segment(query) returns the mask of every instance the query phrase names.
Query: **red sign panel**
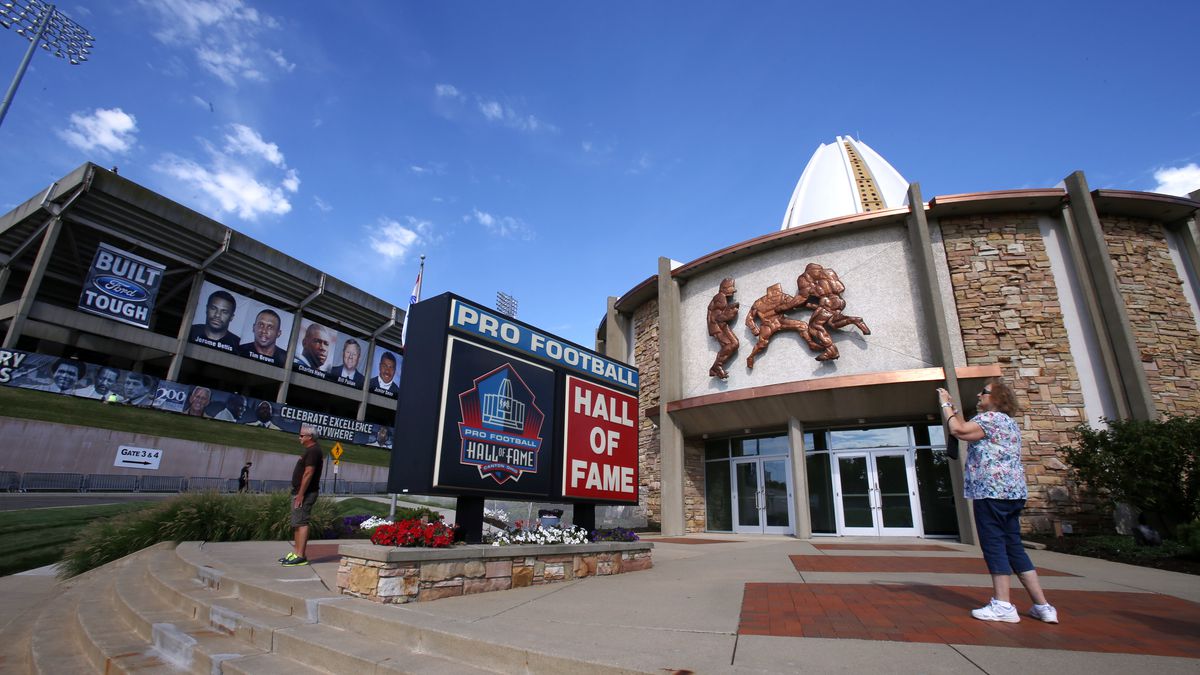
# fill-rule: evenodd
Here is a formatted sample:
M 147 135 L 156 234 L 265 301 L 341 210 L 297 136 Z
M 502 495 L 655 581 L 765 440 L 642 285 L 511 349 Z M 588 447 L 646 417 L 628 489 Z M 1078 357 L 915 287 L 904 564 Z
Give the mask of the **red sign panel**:
M 563 496 L 599 500 L 636 503 L 638 499 L 638 430 L 637 425 L 638 397 L 567 375 L 564 435 Z

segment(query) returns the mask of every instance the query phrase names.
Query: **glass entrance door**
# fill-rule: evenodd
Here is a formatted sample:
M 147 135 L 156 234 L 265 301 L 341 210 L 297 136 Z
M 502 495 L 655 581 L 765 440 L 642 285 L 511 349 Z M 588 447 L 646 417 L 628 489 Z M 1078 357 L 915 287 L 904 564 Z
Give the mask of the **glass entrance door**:
M 839 534 L 853 536 L 920 536 L 921 532 L 914 515 L 919 507 L 912 452 L 892 449 L 835 454 L 834 467 Z
M 741 533 L 758 533 L 791 534 L 793 530 L 791 515 L 792 491 L 788 460 L 784 458 L 747 458 L 733 460 L 733 531 Z

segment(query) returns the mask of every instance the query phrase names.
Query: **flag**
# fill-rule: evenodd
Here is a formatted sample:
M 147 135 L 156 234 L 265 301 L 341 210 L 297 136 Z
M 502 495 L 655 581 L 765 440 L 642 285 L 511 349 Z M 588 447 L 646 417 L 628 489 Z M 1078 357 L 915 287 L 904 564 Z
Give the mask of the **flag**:
M 422 283 L 423 265 L 419 270 L 409 300 L 410 305 L 415 304 L 420 301 L 421 287 Z
M 404 323 L 402 329 L 402 346 L 406 346 L 406 342 L 408 323 L 408 318 L 411 311 L 411 306 L 419 302 L 420 300 L 423 271 L 423 260 L 424 256 L 422 256 L 422 263 L 415 281 L 409 300 L 409 312 L 406 312 Z

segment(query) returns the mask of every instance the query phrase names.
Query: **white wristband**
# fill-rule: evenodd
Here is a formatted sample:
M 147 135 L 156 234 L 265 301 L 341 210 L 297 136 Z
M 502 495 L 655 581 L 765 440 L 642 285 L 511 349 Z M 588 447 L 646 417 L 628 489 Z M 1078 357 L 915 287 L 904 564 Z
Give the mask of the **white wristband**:
M 953 403 L 947 402 L 946 403 L 942 403 L 941 406 L 943 408 L 954 408 L 954 407 Z

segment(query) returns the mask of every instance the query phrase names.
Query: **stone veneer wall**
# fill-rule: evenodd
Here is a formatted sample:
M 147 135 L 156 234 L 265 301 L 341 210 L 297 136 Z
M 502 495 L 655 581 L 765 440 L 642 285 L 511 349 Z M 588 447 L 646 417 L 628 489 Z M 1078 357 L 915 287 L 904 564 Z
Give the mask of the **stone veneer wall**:
M 476 546 L 457 553 L 460 557 L 424 559 L 431 552 L 442 553 L 445 549 L 400 549 L 400 557 L 410 558 L 396 560 L 397 548 L 361 544 L 344 547 L 337 575 L 337 586 L 342 594 L 388 604 L 399 604 L 517 588 L 595 576 L 605 576 L 652 568 L 651 544 L 622 545 L 623 550 L 585 551 L 586 545 L 528 546 L 504 547 L 506 555 L 496 556 L 492 546 Z
M 1024 530 L 1048 531 L 1056 519 L 1096 522 L 1095 504 L 1082 502 L 1068 479 L 1068 469 L 1055 449 L 1070 442 L 1070 429 L 1085 420 L 1084 405 L 1055 284 L 1036 214 L 998 214 L 940 219 L 940 224 L 968 365 L 998 364 L 1006 381 L 1015 389 L 1023 413 L 1018 418 L 1024 438 L 1024 462 L 1029 491 Z
M 683 492 L 684 502 L 685 532 L 704 532 L 707 528 L 705 489 L 706 491 L 704 441 L 699 439 L 685 439 L 684 446 L 684 483 Z
M 661 457 L 658 427 L 656 421 L 647 415 L 647 410 L 656 410 L 660 403 L 659 385 L 658 300 L 653 298 L 637 308 L 633 315 L 635 365 L 639 370 L 639 506 L 644 510 L 650 528 L 661 527 Z
M 1118 282 L 1154 401 L 1159 414 L 1200 415 L 1200 335 L 1189 303 L 1182 290 L 1182 283 L 1169 251 L 1163 226 L 1154 221 L 1116 217 L 1102 217 L 1101 222 Z

